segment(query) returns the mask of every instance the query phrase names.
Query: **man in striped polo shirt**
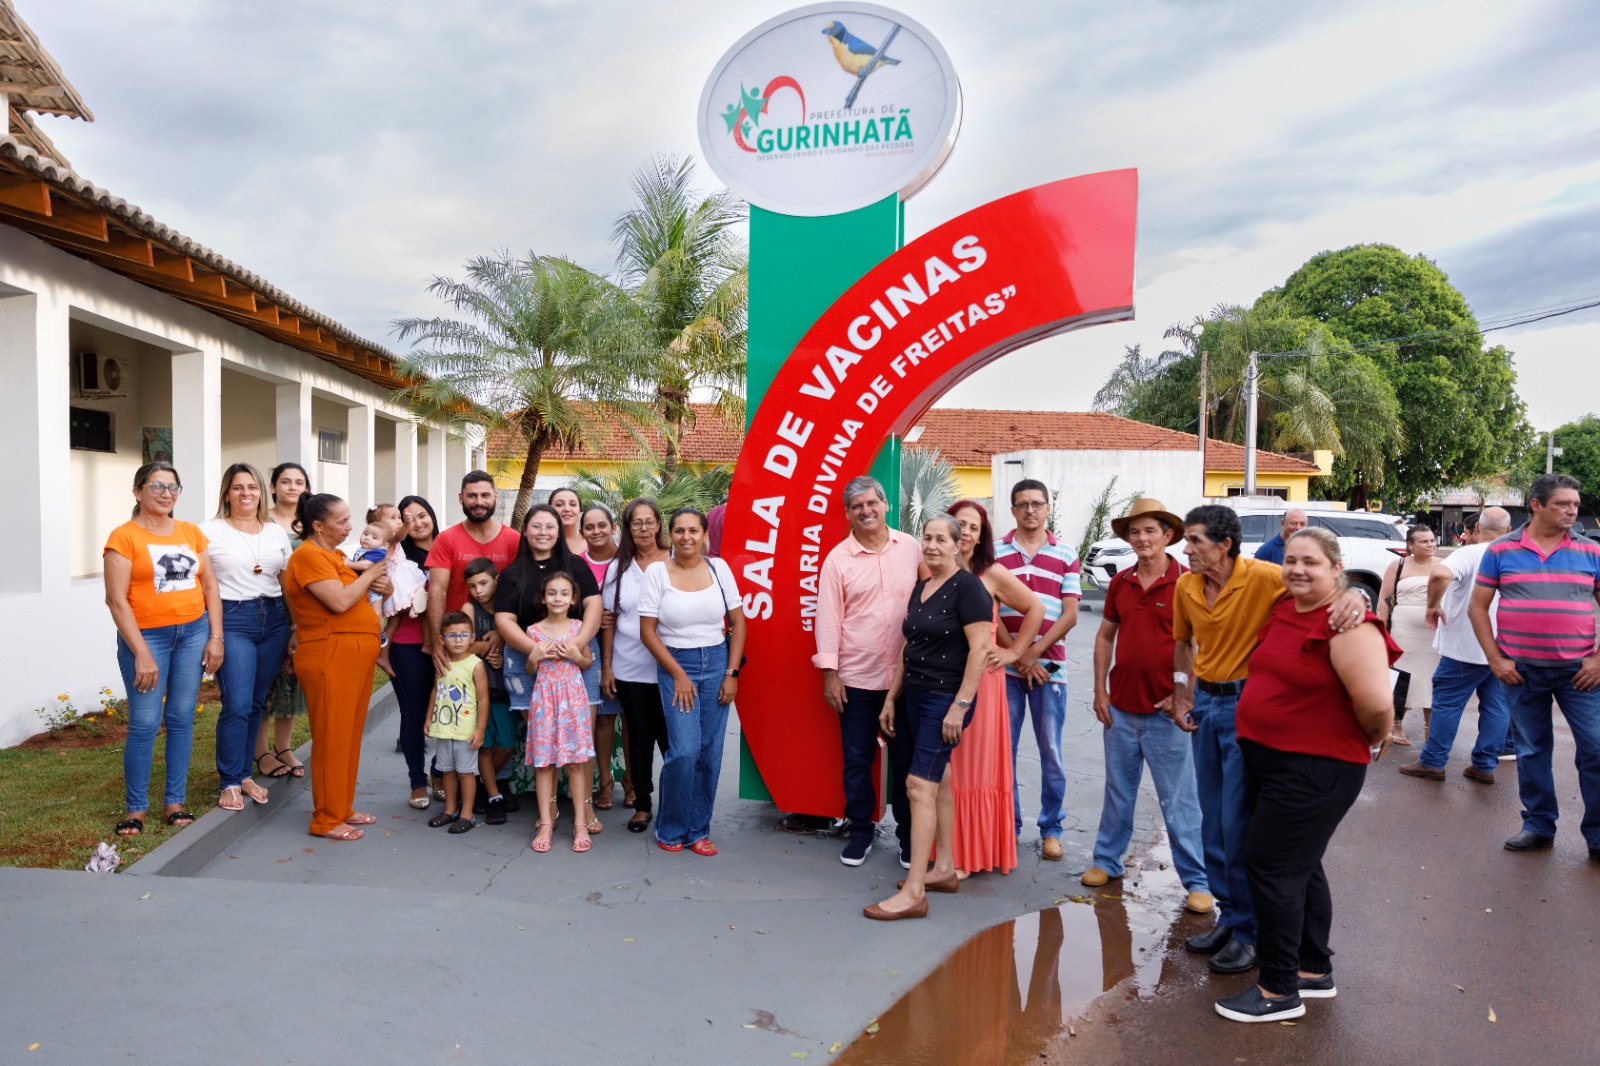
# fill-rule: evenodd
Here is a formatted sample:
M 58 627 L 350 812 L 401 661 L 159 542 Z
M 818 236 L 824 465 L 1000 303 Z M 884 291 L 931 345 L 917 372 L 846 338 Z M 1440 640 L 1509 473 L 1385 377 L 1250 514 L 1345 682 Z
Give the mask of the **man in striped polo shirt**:
M 1580 825 L 1592 861 L 1600 862 L 1600 654 L 1596 653 L 1595 605 L 1600 599 L 1600 546 L 1570 531 L 1578 516 L 1581 482 L 1567 475 L 1547 474 L 1535 479 L 1528 493 L 1532 518 L 1524 528 L 1493 540 L 1483 555 L 1469 611 L 1474 631 L 1494 674 L 1507 686 L 1518 739 L 1518 776 L 1524 828 L 1503 845 L 1510 851 L 1529 851 L 1552 847 L 1559 810 L 1553 774 L 1552 700 L 1559 704 L 1573 734 L 1584 815 Z M 1490 623 L 1490 606 L 1497 591 L 1500 597 L 1495 613 L 1498 632 Z
M 1067 692 L 1064 648 L 1060 642 L 1077 623 L 1081 595 L 1079 559 L 1074 549 L 1056 539 L 1046 527 L 1051 505 L 1048 489 L 1038 480 L 1023 479 L 1011 489 L 1011 510 L 1017 526 L 995 546 L 995 559 L 1039 597 L 1045 611 L 1044 627 L 1033 643 L 1007 671 L 1006 683 L 1010 718 L 1013 760 L 1015 829 L 1019 837 L 1023 828 L 1019 786 L 1015 785 L 1015 762 L 1025 716 L 1031 707 L 1041 766 L 1041 805 L 1037 821 L 1045 860 L 1060 860 L 1065 852 L 1061 843 L 1066 780 L 1061 751 Z M 1023 615 L 1002 604 L 999 617 L 1013 638 L 1022 624 Z

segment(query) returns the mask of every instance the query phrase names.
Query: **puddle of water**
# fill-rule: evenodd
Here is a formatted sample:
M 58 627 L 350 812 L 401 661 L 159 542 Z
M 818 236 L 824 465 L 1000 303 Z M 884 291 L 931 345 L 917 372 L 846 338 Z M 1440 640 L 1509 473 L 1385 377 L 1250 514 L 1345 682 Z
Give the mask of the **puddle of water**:
M 1095 997 L 1124 985 L 1127 996 L 1152 997 L 1162 983 L 1174 918 L 1181 913 L 1183 890 L 1172 870 L 1164 838 L 1136 865 L 1131 862 L 1124 880 L 1093 891 L 1074 886 L 1072 901 L 987 928 L 970 938 L 877 1020 L 877 1031 L 863 1034 L 835 1062 L 879 1066 L 911 1066 L 955 1062 L 968 1066 L 1004 1066 L 1037 1060 L 1041 1053 Z

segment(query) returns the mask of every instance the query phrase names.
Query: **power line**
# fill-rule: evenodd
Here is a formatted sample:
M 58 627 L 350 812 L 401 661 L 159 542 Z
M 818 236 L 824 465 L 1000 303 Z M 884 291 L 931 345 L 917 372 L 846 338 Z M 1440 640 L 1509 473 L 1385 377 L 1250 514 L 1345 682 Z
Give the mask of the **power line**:
M 1475 336 L 1559 317 L 1600 306 L 1600 296 L 1577 304 L 1555 305 L 1515 312 L 1485 320 L 1491 323 L 1474 329 L 1440 330 L 1380 339 L 1319 351 L 1305 349 L 1260 353 L 1260 358 L 1311 357 L 1351 353 L 1373 348 L 1387 346 L 1406 348 L 1449 338 Z

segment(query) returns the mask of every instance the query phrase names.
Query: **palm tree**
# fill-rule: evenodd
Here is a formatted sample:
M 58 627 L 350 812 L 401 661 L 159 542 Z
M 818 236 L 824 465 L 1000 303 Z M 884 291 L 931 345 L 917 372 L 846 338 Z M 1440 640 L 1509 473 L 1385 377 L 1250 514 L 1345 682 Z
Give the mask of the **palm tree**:
M 580 446 L 594 447 L 608 421 L 638 427 L 654 421 L 651 405 L 638 402 L 631 391 L 647 368 L 642 359 L 615 341 L 623 314 L 615 289 L 601 278 L 564 259 L 530 254 L 520 259 L 505 252 L 468 261 L 465 281 L 436 277 L 428 288 L 462 318 L 404 318 L 393 323 L 399 338 L 421 344 L 402 360 L 401 369 L 416 379 L 399 393 L 420 416 L 520 431 L 528 446 L 511 524 L 519 529 L 525 516 L 543 455 L 553 448 L 569 452 Z
M 630 325 L 627 342 L 648 360 L 649 371 L 638 379 L 650 393 L 664 427 L 663 472 L 669 482 L 678 473 L 682 435 L 695 421 L 690 402 L 695 390 L 710 390 L 722 416 L 743 424 L 748 260 L 737 238 L 736 224 L 743 218 L 742 204 L 724 190 L 702 197 L 692 187 L 693 163 L 661 155 L 635 172 L 631 181 L 637 204 L 616 218 L 612 233 L 620 285 L 629 297 Z
M 958 497 L 959 485 L 952 467 L 941 455 L 938 449 L 904 448 L 901 454 L 901 481 L 900 530 L 914 536 L 920 536 L 923 523 L 930 516 L 944 511 Z
M 585 502 L 603 505 L 615 515 L 620 515 L 628 502 L 641 496 L 653 499 L 665 516 L 680 507 L 694 507 L 704 511 L 726 497 L 732 475 L 730 467 L 721 464 L 701 473 L 682 467 L 675 478 L 666 479 L 656 457 L 647 453 L 638 460 L 604 471 L 578 466 L 571 485 Z

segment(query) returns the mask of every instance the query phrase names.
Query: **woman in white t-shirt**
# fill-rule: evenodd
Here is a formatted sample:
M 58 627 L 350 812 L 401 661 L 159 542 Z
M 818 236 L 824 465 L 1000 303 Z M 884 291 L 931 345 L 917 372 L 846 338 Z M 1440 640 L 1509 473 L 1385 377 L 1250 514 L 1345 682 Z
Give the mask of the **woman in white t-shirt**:
M 668 529 L 674 557 L 648 567 L 639 604 L 641 641 L 654 657 L 669 743 L 661 774 L 661 807 L 656 820 L 656 840 L 662 850 L 681 851 L 685 846 L 703 857 L 717 854 L 717 847 L 709 840 L 709 828 L 721 764 L 728 709 L 735 697 L 746 632 L 739 593 L 731 570 L 722 559 L 703 557 L 707 524 L 704 512 L 682 507 L 673 513 Z
M 224 660 L 216 675 L 223 703 L 216 730 L 216 763 L 221 789 L 218 805 L 227 810 L 242 810 L 246 797 L 264 805 L 268 793 L 251 778 L 250 763 L 268 691 L 284 660 L 291 630 L 279 580 L 292 550 L 287 534 L 270 518 L 261 474 L 250 464 L 236 462 L 224 471 L 217 517 L 200 526 L 209 541 L 210 556 L 222 599 Z
M 609 561 L 602 583 L 603 622 L 601 632 L 601 691 L 622 705 L 635 812 L 626 825 L 630 832 L 643 833 L 651 824 L 655 748 L 667 753 L 667 735 L 654 657 L 641 641 L 639 604 L 649 566 L 669 560 L 668 543 L 659 508 L 652 499 L 642 497 L 629 502 L 621 517 L 622 538 L 615 556 Z

